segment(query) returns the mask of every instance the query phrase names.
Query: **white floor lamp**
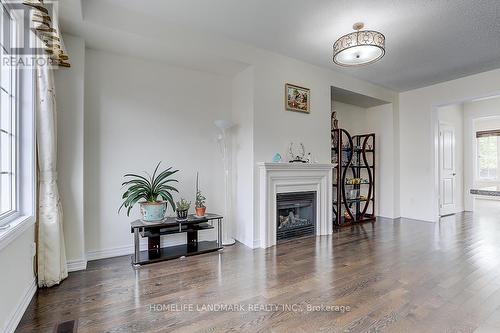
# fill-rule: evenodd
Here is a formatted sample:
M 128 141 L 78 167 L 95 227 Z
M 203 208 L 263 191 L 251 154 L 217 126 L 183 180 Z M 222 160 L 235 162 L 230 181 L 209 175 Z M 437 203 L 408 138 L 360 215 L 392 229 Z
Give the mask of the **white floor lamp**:
M 220 132 L 217 138 L 222 155 L 224 171 L 224 185 L 225 209 L 224 216 L 222 244 L 226 246 L 235 244 L 235 240 L 231 237 L 232 233 L 231 222 L 231 195 L 230 191 L 231 171 L 231 149 L 228 149 L 228 140 L 230 144 L 231 135 L 230 130 L 235 124 L 228 120 L 216 120 L 214 123 Z

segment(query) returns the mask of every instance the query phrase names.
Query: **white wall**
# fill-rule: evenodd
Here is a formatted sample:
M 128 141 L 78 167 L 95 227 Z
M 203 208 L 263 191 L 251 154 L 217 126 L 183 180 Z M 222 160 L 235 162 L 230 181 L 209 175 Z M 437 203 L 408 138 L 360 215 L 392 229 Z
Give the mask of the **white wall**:
M 348 131 L 351 135 L 366 134 L 367 126 L 367 109 L 357 106 L 349 104 L 339 102 L 334 100 L 333 102 L 334 108 L 337 113 L 337 118 L 339 121 L 339 128 L 342 128 Z
M 500 128 L 500 121 L 496 118 L 500 116 L 500 97 L 488 99 L 468 102 L 464 103 L 464 140 L 465 172 L 464 180 L 466 193 L 465 194 L 465 204 L 466 210 L 473 211 L 473 197 L 469 192 L 471 188 L 487 186 L 493 183 L 478 181 L 476 175 L 476 143 L 475 132 L 479 130 L 497 129 Z M 493 182 L 494 185 L 500 185 L 500 182 Z
M 460 212 L 464 210 L 464 112 L 462 104 L 455 104 L 447 106 L 441 107 L 437 109 L 438 115 L 438 121 L 450 125 L 455 129 L 455 168 L 456 177 L 455 175 L 456 197 L 456 212 Z
M 396 164 L 395 166 L 394 148 L 395 146 L 393 120 L 394 114 L 393 104 L 386 104 L 379 106 L 368 108 L 366 113 L 367 117 L 365 131 L 368 133 L 375 133 L 376 141 L 376 152 L 375 156 L 376 168 L 376 181 L 375 185 L 376 189 L 375 211 L 378 216 L 393 218 L 398 217 L 396 209 L 396 205 L 395 201 L 398 196 L 394 191 L 394 184 L 398 182 L 395 174 Z
M 86 243 L 89 259 L 132 251 L 132 239 L 129 226 L 131 220 L 140 216 L 136 206 L 130 219 L 123 212 L 119 216 L 116 211 L 120 205 L 122 176 L 128 172 L 151 171 L 160 160 L 164 168 L 171 166 L 181 171 L 174 176 L 179 180 L 178 188 L 181 196 L 194 202 L 196 170 L 200 172 L 200 186 L 207 198 L 207 209 L 211 212 L 222 212 L 224 206 L 222 161 L 215 141 L 216 133 L 213 120 L 231 117 L 231 79 L 222 76 L 187 70 L 99 51 L 87 49 L 85 68 L 85 219 Z M 167 238 L 173 243 L 184 241 L 184 236 Z
M 437 134 L 437 107 L 462 102 L 476 98 L 497 95 L 500 91 L 500 70 L 495 70 L 402 93 L 399 96 L 399 113 L 400 161 L 401 216 L 429 221 L 436 221 L 438 216 L 438 199 L 437 176 L 435 164 L 436 160 Z
M 85 44 L 83 39 L 69 35 L 64 35 L 64 41 L 73 66 L 69 69 L 55 70 L 55 80 L 57 100 L 58 142 L 58 182 L 63 211 L 63 225 L 66 248 L 66 256 L 71 270 L 80 268 L 84 269 L 86 265 L 85 240 L 84 233 L 84 148 L 84 84 Z
M 237 125 L 234 130 L 233 151 L 233 189 L 232 206 L 233 218 L 231 222 L 233 227 L 233 233 L 236 239 L 248 246 L 253 248 L 253 214 L 254 192 L 253 186 L 254 136 L 254 122 L 253 118 L 254 114 L 254 69 L 250 67 L 237 75 L 233 80 L 232 101 L 232 119 Z
M 35 236 L 35 228 L 32 223 L 29 228 L 12 241 L 5 247 L 0 249 L 0 262 L 2 267 L 0 275 L 0 332 L 14 332 L 16 327 L 36 290 L 36 284 L 34 272 L 34 257 L 32 252 L 32 248 Z

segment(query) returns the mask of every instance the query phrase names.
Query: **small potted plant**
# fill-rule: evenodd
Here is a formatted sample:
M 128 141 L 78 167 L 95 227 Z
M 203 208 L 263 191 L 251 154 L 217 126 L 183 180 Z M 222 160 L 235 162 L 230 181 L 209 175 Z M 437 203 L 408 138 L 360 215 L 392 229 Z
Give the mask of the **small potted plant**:
M 170 185 L 171 182 L 178 182 L 170 177 L 178 171 L 171 168 L 171 167 L 157 174 L 161 161 L 156 167 L 152 175 L 146 174 L 147 177 L 135 174 L 128 174 L 124 175 L 125 180 L 121 185 L 127 189 L 122 196 L 123 202 L 119 209 L 119 213 L 122 208 L 127 208 L 127 216 L 129 216 L 131 210 L 134 205 L 139 202 L 143 221 L 148 222 L 163 220 L 169 203 L 174 211 L 175 207 L 171 191 L 179 192 L 176 188 Z
M 195 206 L 196 214 L 199 217 L 204 217 L 205 215 L 206 209 L 205 202 L 206 198 L 202 195 L 201 191 L 198 190 L 196 196 Z
M 176 206 L 177 216 L 179 220 L 187 219 L 188 212 L 191 205 L 191 202 L 189 202 L 183 198 L 182 197 L 180 201 L 177 201 Z
M 206 208 L 205 204 L 206 198 L 199 189 L 199 179 L 198 174 L 197 172 L 196 185 L 196 195 L 195 204 L 196 216 L 200 217 L 204 217 L 205 216 Z

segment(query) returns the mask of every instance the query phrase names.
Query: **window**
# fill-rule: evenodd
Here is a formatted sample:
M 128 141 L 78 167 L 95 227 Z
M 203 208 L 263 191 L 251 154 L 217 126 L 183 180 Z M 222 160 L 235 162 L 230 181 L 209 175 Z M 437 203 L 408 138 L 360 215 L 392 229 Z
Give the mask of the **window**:
M 2 61 L 0 72 L 0 224 L 18 211 L 18 148 L 19 141 L 18 130 L 17 70 L 14 66 L 6 65 Z M 11 55 L 11 47 L 15 34 L 15 22 L 3 3 L 0 5 L 1 15 L 0 51 L 2 59 Z
M 476 136 L 477 138 L 477 154 L 478 162 L 477 160 L 478 180 L 497 180 L 498 158 L 498 150 L 499 146 L 498 141 L 499 136 L 498 136 L 492 131 L 485 131 L 483 132 L 477 132 Z

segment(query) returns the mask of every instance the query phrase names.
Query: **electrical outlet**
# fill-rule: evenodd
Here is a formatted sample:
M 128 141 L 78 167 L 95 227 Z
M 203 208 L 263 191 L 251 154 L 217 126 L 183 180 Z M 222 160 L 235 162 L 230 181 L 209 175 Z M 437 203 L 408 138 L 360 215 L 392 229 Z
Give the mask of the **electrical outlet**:
M 31 250 L 32 256 L 35 256 L 36 255 L 37 247 L 35 242 L 34 241 L 31 245 Z

